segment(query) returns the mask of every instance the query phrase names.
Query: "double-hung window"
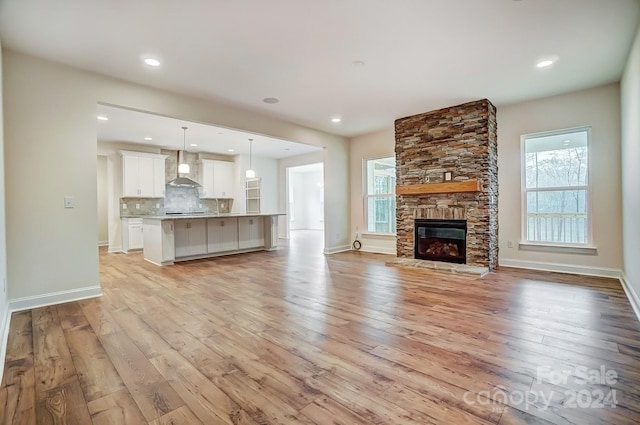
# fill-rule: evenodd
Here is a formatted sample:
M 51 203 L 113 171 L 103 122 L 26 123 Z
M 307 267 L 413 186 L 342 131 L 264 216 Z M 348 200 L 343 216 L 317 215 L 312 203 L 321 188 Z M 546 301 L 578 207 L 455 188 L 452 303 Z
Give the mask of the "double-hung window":
M 523 152 L 523 241 L 532 243 L 566 245 L 585 245 L 591 243 L 589 200 L 589 147 L 590 127 L 583 127 L 571 129 L 526 135 L 522 136 Z
M 367 231 L 371 233 L 396 234 L 395 188 L 396 182 L 395 157 L 386 157 L 384 158 L 370 159 L 365 161 L 364 172 L 365 176 L 365 203 L 366 225 Z

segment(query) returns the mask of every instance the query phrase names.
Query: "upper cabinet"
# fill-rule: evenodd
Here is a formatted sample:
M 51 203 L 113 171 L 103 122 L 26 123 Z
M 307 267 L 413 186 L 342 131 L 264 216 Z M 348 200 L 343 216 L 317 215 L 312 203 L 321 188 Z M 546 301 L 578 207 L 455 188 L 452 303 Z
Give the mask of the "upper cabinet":
M 226 161 L 212 160 L 202 159 L 200 170 L 200 182 L 202 186 L 200 189 L 200 198 L 234 198 L 234 163 Z
M 123 188 L 122 197 L 155 198 L 160 198 L 164 197 L 165 187 L 165 162 L 167 155 L 128 151 L 120 151 L 122 158 L 123 180 Z

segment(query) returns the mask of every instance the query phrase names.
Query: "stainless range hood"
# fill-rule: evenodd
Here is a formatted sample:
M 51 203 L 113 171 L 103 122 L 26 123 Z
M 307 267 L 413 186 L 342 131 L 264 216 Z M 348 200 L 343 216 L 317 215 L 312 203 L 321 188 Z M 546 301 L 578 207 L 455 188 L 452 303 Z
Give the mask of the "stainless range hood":
M 176 167 L 176 178 L 167 184 L 174 187 L 179 187 L 194 188 L 201 187 L 200 184 L 186 177 L 180 177 L 178 170 L 178 166 L 180 162 L 180 151 L 178 151 L 176 156 L 177 160 Z

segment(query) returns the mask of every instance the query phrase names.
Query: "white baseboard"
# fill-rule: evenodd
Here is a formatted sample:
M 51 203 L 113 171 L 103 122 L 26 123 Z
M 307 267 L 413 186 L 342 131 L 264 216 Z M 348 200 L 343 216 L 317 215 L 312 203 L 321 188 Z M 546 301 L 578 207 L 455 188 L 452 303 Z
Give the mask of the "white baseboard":
M 620 278 L 621 274 L 621 270 L 601 267 L 581 266 L 565 264 L 529 261 L 523 260 L 516 260 L 500 258 L 498 262 L 500 266 L 546 271 L 574 274 L 597 276 L 601 277 Z
M 98 244 L 99 247 L 109 246 L 109 242 L 107 241 L 99 241 Z
M 635 314 L 638 320 L 640 321 L 640 298 L 635 290 L 629 281 L 626 275 L 623 270 L 620 277 L 620 281 Z
M 121 253 L 122 251 L 122 246 L 109 246 L 107 251 L 109 252 L 107 253 Z
M 9 311 L 13 312 L 52 305 L 102 296 L 102 292 L 101 287 L 99 285 L 71 290 L 57 292 L 41 295 L 13 299 L 9 301 Z
M 343 246 L 338 246 L 324 249 L 324 254 L 331 254 L 348 251 L 351 250 L 351 245 L 341 245 Z
M 397 251 L 396 247 L 371 246 L 367 246 L 365 245 L 359 250 L 363 252 L 374 253 L 385 254 L 396 255 Z
M 0 319 L 0 358 L 0 384 L 2 381 L 3 375 L 5 362 L 9 331 L 11 314 L 11 310 L 9 308 L 6 304 L 5 312 Z

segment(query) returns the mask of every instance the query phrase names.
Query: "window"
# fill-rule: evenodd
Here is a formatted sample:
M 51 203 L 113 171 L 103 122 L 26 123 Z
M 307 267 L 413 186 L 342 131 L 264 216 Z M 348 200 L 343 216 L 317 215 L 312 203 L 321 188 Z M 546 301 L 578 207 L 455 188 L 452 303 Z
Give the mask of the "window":
M 367 160 L 365 162 L 365 194 L 366 226 L 368 232 L 377 233 L 385 233 L 394 234 L 396 231 L 395 202 L 395 190 L 396 182 L 395 157 L 382 158 Z
M 588 177 L 589 164 L 588 153 L 590 127 L 578 128 L 523 136 L 523 202 L 524 208 L 523 237 L 526 242 L 561 244 L 590 244 L 589 194 Z

